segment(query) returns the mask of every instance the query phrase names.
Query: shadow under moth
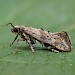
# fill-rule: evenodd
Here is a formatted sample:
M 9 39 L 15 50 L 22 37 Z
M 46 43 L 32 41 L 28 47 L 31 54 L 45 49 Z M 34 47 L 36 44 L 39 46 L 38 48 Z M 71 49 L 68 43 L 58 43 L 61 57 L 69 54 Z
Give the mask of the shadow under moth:
M 13 44 L 17 39 L 17 42 L 18 43 L 20 41 L 26 41 L 27 42 L 29 46 L 33 53 L 34 51 L 33 44 L 37 43 L 36 42 L 36 40 L 39 42 L 48 49 L 54 52 L 65 51 L 63 52 L 67 51 L 65 52 L 71 51 L 71 43 L 68 35 L 66 31 L 65 33 L 65 31 L 52 33 L 53 32 L 46 31 L 41 28 L 39 29 L 31 27 L 25 26 L 18 26 L 20 25 L 13 26 L 13 24 L 12 23 L 8 23 L 7 25 L 11 25 L 12 27 L 11 32 L 15 33 L 16 35 L 15 39 L 14 40 L 10 45 L 14 45 Z M 16 38 L 18 38 L 18 36 L 22 37 L 18 39 Z

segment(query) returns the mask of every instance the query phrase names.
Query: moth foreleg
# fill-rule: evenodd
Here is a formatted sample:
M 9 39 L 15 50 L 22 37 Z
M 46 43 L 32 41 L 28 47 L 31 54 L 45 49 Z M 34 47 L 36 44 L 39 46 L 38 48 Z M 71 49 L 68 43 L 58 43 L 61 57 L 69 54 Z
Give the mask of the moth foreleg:
M 22 41 L 24 40 L 20 38 L 20 39 L 17 40 L 16 45 L 16 50 L 18 45 L 18 44 L 21 40 Z
M 10 45 L 10 46 L 13 45 L 13 44 L 16 40 L 18 37 L 18 33 L 17 35 L 13 41 Z
M 13 54 L 17 54 L 16 53 L 18 49 L 17 50 L 18 44 L 20 41 L 23 41 L 23 39 L 17 39 L 16 45 L 16 49 L 14 50 Z

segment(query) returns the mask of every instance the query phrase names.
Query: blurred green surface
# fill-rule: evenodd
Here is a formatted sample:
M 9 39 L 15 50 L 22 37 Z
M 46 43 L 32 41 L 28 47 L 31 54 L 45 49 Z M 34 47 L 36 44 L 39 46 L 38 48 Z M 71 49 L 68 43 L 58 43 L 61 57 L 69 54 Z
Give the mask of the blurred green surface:
M 0 0 L 0 75 L 75 75 L 75 0 Z M 24 43 L 19 44 L 18 51 L 15 55 L 12 54 L 15 48 L 15 44 L 13 46 L 9 47 L 8 46 L 13 40 L 15 36 L 10 30 L 12 28 L 9 26 L 3 26 L 9 22 L 11 22 L 15 25 L 22 25 L 31 26 L 37 28 L 42 28 L 46 30 L 48 30 L 52 32 L 65 31 L 63 30 L 67 31 L 71 39 L 72 45 L 72 51 L 70 52 L 64 52 L 56 53 L 49 51 L 45 50 L 44 47 L 42 47 L 38 42 L 35 46 L 34 44 L 35 50 L 35 51 L 33 54 L 31 51 L 28 47 L 28 45 L 23 42 Z

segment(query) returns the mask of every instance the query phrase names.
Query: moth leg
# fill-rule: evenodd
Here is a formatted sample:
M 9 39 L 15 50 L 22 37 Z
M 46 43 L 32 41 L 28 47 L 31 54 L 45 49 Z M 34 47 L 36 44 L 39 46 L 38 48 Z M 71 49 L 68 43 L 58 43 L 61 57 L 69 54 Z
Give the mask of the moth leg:
M 36 39 L 35 39 L 31 36 L 29 34 L 29 39 L 31 42 L 31 44 L 35 44 L 36 43 Z
M 48 46 L 48 49 L 56 53 L 60 52 L 59 51 L 54 49 L 54 47 L 50 46 Z
M 60 51 L 53 49 L 51 49 L 53 52 L 58 53 Z
M 33 53 L 34 51 L 34 47 L 33 49 L 32 43 L 29 37 L 30 36 L 26 34 L 25 33 L 23 37 L 23 34 L 21 34 L 24 40 L 26 40 L 26 41 L 29 45 L 29 46 L 32 51 Z
M 49 49 L 51 49 L 51 46 L 46 47 Z
M 14 43 L 18 37 L 18 33 L 17 35 L 13 41 L 10 45 L 10 46 L 14 44 Z
M 34 52 L 34 49 L 32 45 L 30 40 L 27 39 L 27 44 L 28 42 L 30 49 L 31 47 L 32 52 Z
M 17 49 L 19 41 L 23 41 L 23 39 L 17 39 L 16 45 L 16 49 L 14 50 L 13 54 L 16 54 L 18 50 Z
M 19 42 L 24 40 L 22 39 L 18 39 L 16 43 L 16 50 L 18 46 L 18 44 Z

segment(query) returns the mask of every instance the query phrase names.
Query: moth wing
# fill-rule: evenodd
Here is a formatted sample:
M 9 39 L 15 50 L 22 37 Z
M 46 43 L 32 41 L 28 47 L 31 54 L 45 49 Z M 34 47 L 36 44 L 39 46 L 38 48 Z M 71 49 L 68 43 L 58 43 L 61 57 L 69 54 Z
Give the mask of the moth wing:
M 60 50 L 63 51 L 71 51 L 71 43 L 68 35 L 67 32 L 61 31 L 63 32 L 58 32 L 54 34 L 59 36 L 59 38 L 54 39 L 56 40 L 55 43 L 55 47 Z
M 70 40 L 66 32 L 63 31 L 62 32 L 57 32 L 57 33 L 49 33 L 46 31 L 45 30 L 37 29 L 31 27 L 24 27 L 24 31 L 27 34 L 38 40 L 40 42 L 44 44 L 44 43 L 47 44 L 47 46 L 50 46 L 50 45 L 57 48 L 58 49 L 62 51 L 71 51 L 71 43 Z M 45 45 L 46 46 L 46 45 Z

